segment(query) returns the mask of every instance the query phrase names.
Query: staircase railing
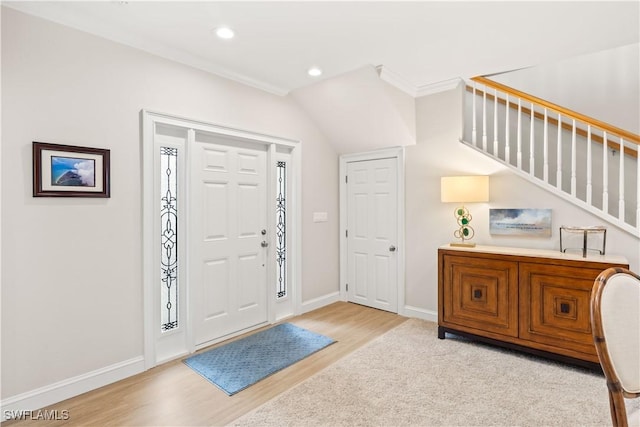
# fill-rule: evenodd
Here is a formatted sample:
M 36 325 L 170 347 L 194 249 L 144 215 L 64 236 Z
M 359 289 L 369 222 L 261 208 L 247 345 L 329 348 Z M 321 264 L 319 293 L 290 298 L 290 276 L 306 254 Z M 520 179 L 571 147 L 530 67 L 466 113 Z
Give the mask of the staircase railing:
M 640 237 L 640 163 L 638 159 L 639 135 L 619 128 L 493 81 L 483 77 L 475 77 L 467 88 L 466 118 L 463 142 L 497 159 L 524 177 L 599 216 L 609 222 L 635 235 Z

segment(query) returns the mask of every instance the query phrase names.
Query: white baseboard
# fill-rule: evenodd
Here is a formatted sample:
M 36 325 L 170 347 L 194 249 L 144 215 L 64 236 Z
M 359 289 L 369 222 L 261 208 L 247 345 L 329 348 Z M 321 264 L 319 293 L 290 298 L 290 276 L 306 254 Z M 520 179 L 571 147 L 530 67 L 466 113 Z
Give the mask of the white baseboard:
M 4 399 L 0 403 L 2 410 L 2 420 L 6 420 L 12 417 L 12 414 L 17 414 L 21 411 L 34 411 L 81 394 L 118 381 L 144 371 L 144 359 L 142 355 L 134 358 L 52 384 L 30 391 Z
M 306 313 L 333 303 L 339 301 L 341 301 L 340 296 L 340 292 L 336 291 L 336 292 L 307 301 L 303 302 L 301 305 L 301 314 Z
M 342 301 L 339 291 L 317 298 L 302 303 L 301 312 L 300 314 L 306 313 L 338 301 Z M 415 318 L 433 322 L 438 322 L 438 312 L 413 306 L 405 305 L 401 313 L 398 314 L 408 317 Z
M 420 308 L 411 306 L 404 306 L 404 314 L 406 317 L 417 318 L 428 321 L 434 322 L 438 322 L 438 314 L 437 312 Z
M 276 323 L 284 321 L 293 317 L 294 317 L 294 314 L 292 313 L 289 313 L 279 316 L 276 317 L 274 323 Z

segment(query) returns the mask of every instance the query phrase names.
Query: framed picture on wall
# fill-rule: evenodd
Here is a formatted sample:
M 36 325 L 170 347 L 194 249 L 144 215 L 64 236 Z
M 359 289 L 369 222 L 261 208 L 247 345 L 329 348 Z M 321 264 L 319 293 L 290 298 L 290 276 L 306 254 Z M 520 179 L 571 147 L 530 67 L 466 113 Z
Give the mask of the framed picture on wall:
M 33 142 L 33 197 L 97 197 L 106 198 L 110 197 L 110 151 L 106 149 L 65 145 L 37 142 Z
M 523 236 L 538 237 L 551 237 L 551 209 L 490 209 L 490 234 L 495 235 Z

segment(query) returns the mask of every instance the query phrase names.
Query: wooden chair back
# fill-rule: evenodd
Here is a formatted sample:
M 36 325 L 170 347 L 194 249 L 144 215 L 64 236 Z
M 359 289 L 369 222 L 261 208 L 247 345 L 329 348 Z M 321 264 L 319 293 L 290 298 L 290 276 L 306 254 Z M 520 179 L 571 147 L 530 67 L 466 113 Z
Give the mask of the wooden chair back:
M 594 341 L 597 352 L 607 383 L 612 421 L 614 427 L 627 427 L 631 419 L 628 415 L 624 399 L 640 398 L 640 276 L 624 268 L 609 268 L 601 273 L 595 280 L 591 296 L 591 322 Z M 634 425 L 636 415 L 640 423 L 640 413 L 633 414 Z

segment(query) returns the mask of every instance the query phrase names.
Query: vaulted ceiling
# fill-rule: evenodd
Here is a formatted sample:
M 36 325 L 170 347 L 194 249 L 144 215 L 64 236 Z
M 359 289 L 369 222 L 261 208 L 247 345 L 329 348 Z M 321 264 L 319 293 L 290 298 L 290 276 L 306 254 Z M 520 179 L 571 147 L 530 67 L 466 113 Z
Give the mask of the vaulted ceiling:
M 296 89 L 367 66 L 382 68 L 386 79 L 414 97 L 422 88 L 452 79 L 503 72 L 640 42 L 640 2 L 553 1 L 446 1 L 375 2 L 309 1 L 289 2 L 201 1 L 197 2 L 113 1 L 47 2 L 2 2 L 7 6 L 116 41 L 281 95 Z M 213 31 L 220 26 L 230 26 L 237 36 L 230 40 L 218 39 Z M 306 73 L 310 66 L 319 66 L 324 72 L 321 77 L 312 78 Z

